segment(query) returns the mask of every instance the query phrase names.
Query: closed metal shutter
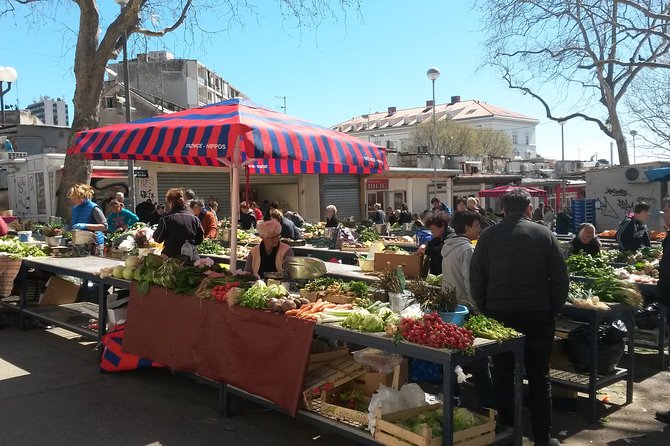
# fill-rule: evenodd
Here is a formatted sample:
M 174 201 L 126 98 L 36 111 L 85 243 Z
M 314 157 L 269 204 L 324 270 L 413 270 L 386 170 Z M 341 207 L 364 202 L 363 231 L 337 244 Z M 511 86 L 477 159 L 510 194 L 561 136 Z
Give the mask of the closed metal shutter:
M 258 175 L 251 174 L 249 178 L 250 178 L 250 184 L 298 184 L 298 175 Z M 241 172 L 240 179 L 241 187 L 244 187 L 245 178 L 242 170 Z
M 219 203 L 218 216 L 221 217 L 230 215 L 230 181 L 229 174 L 225 172 L 158 172 L 157 179 L 159 196 L 163 202 L 166 192 L 171 188 L 178 187 L 186 189 L 192 189 L 198 197 L 206 202 L 213 199 Z
M 358 175 L 321 175 L 319 179 L 320 181 L 320 187 L 321 217 L 325 219 L 325 208 L 329 205 L 334 205 L 338 210 L 337 215 L 340 220 L 353 216 L 359 222 L 361 218 L 360 211 L 360 179 Z

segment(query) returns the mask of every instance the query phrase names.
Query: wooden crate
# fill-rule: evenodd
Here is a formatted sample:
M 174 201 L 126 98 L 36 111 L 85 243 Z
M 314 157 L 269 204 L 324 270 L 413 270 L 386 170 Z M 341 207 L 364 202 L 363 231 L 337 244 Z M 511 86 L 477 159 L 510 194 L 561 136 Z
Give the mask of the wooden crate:
M 422 434 L 415 433 L 395 424 L 396 421 L 409 418 L 429 410 L 442 409 L 442 404 L 436 404 L 382 415 L 377 415 L 374 437 L 380 444 L 391 446 L 441 446 L 443 437 L 432 437 L 429 427 L 425 427 Z M 491 444 L 495 441 L 495 420 L 493 410 L 489 410 L 488 417 L 474 413 L 475 417 L 480 420 L 482 424 L 453 434 L 453 444 L 460 446 L 485 446 Z
M 348 391 L 353 388 L 347 385 L 330 391 L 323 390 L 321 396 L 319 411 L 321 415 L 356 426 L 361 427 L 368 425 L 368 410 L 358 410 L 345 407 L 340 405 L 339 396 L 342 392 Z M 368 407 L 371 399 L 369 396 L 365 396 L 363 401 Z
M 342 385 L 367 372 L 367 367 L 354 361 L 350 355 L 346 355 L 324 363 L 319 367 L 309 372 L 305 378 L 304 385 L 303 398 L 305 406 L 311 410 L 311 399 L 320 397 L 322 390 L 329 390 Z
M 346 345 L 342 347 L 326 352 L 318 353 L 314 353 L 310 355 L 310 360 L 308 368 L 308 372 L 311 372 L 325 363 L 344 356 L 348 355 L 348 349 Z

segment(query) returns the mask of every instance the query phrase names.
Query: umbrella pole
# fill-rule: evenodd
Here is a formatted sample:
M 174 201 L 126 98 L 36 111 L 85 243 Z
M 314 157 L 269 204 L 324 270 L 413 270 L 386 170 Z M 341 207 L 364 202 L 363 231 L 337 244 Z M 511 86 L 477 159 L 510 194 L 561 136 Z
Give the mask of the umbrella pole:
M 231 188 L 231 222 L 230 247 L 230 269 L 232 273 L 237 270 L 237 233 L 239 209 L 239 171 L 238 167 L 239 163 L 239 154 L 240 148 L 238 139 L 235 144 L 233 160 L 231 164 L 232 181 Z

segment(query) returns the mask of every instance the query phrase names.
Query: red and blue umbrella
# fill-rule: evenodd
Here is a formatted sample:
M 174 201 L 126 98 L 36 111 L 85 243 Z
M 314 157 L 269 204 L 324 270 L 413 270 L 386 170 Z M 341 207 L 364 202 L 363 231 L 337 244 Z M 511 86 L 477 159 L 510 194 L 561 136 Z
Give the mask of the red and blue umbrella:
M 68 154 L 82 154 L 93 160 L 123 159 L 218 167 L 228 166 L 230 162 L 239 165 L 248 163 L 251 174 L 366 174 L 377 173 L 388 169 L 384 150 L 380 147 L 357 138 L 261 107 L 249 101 L 240 99 L 231 99 L 226 101 L 197 108 L 79 132 L 74 145 L 68 150 Z M 234 160 L 235 143 L 239 143 L 239 158 Z
M 496 198 L 501 197 L 507 193 L 515 189 L 523 189 L 527 191 L 532 197 L 542 197 L 547 196 L 547 192 L 545 190 L 527 186 L 513 186 L 510 185 L 506 186 L 499 186 L 491 189 L 479 191 L 478 193 L 479 197 L 490 198 Z
M 351 136 L 264 108 L 246 100 L 231 99 L 222 102 L 184 111 L 78 132 L 74 146 L 68 149 L 68 154 L 81 154 L 92 160 L 122 159 L 204 166 L 232 168 L 231 216 L 237 215 L 239 198 L 239 167 L 247 166 L 252 174 L 370 174 L 389 170 L 384 150 L 378 146 Z M 236 252 L 236 239 L 237 219 L 232 217 L 231 240 L 230 246 L 232 254 Z M 237 263 L 234 254 L 231 258 L 231 268 Z

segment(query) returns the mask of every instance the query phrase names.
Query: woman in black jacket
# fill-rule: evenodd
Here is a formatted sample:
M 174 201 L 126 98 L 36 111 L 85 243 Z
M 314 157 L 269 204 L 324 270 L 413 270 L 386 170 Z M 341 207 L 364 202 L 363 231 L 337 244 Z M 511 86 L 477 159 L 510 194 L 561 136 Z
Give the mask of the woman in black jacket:
M 187 242 L 194 246 L 199 244 L 203 241 L 204 235 L 203 229 L 198 218 L 186 209 L 186 204 L 183 190 L 178 188 L 171 188 L 166 194 L 166 200 L 171 211 L 161 219 L 153 236 L 154 240 L 158 243 L 164 243 L 162 253 L 171 258 L 175 257 L 181 254 L 183 245 Z

